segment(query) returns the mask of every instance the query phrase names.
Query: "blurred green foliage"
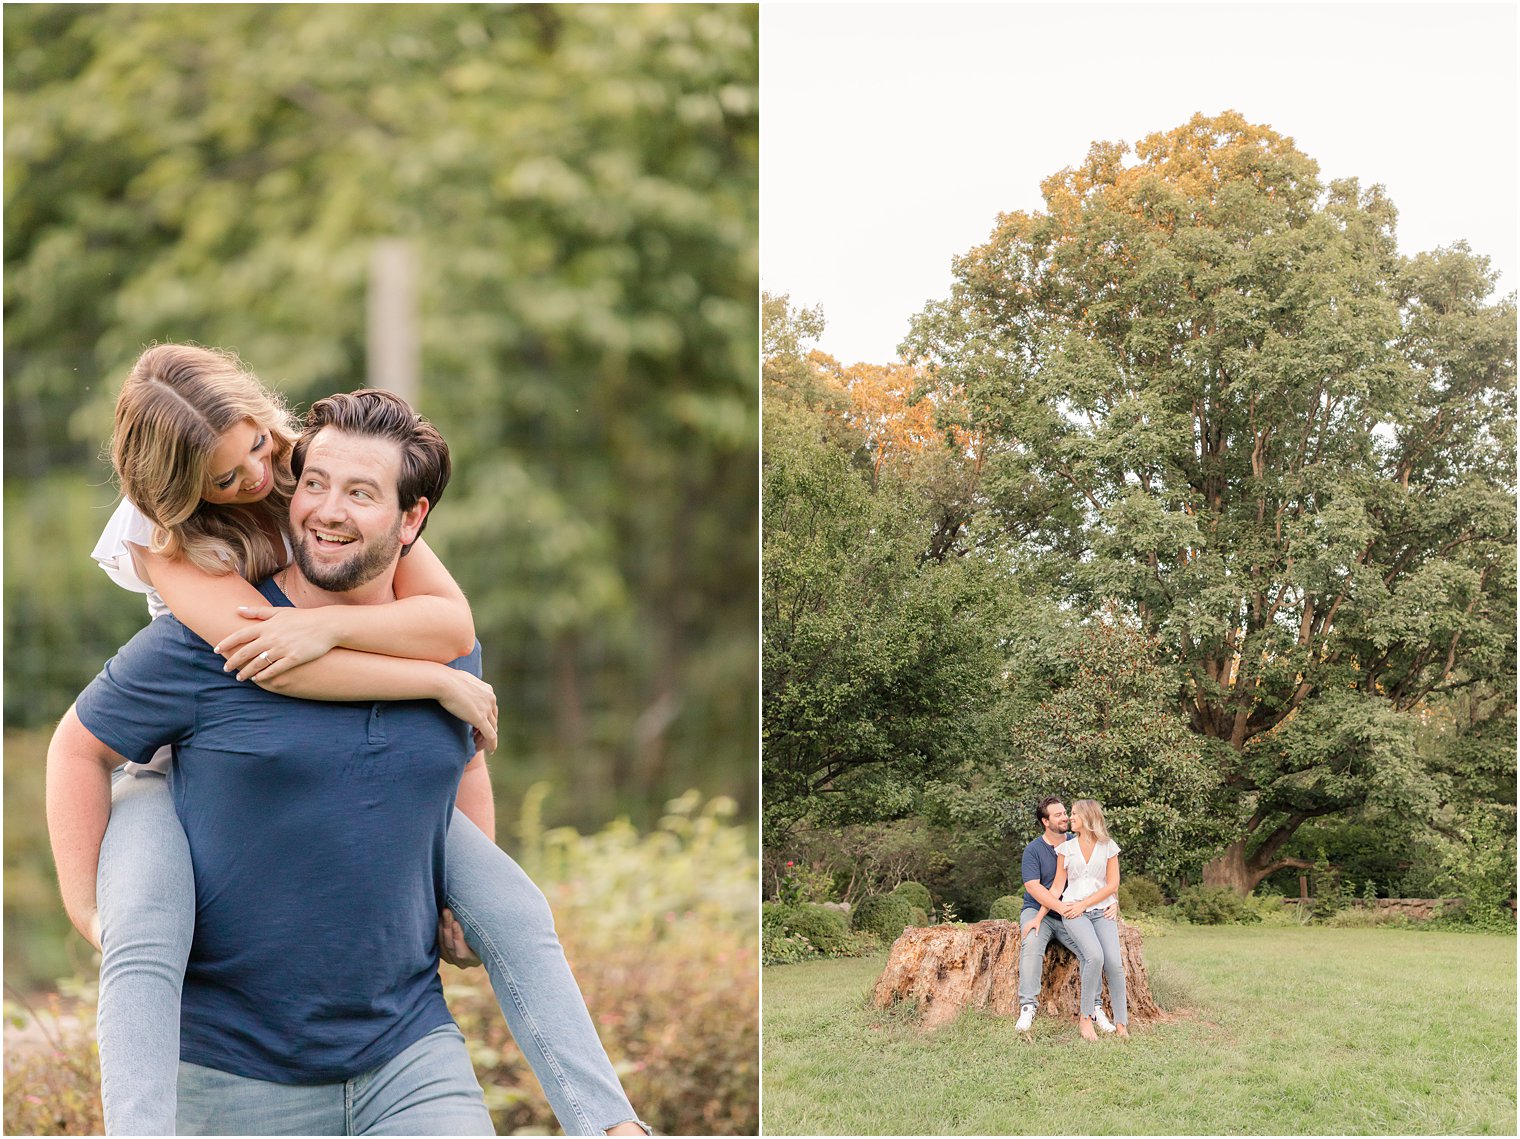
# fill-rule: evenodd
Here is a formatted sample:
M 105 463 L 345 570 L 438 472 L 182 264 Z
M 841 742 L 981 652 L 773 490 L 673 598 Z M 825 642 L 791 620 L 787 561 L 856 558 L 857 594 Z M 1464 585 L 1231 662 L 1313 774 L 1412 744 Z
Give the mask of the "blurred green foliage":
M 554 801 L 562 821 L 590 828 L 623 811 L 645 825 L 688 786 L 736 798 L 746 818 L 756 810 L 757 306 L 757 8 L 739 5 L 36 5 L 5 9 L 5 714 L 8 727 L 49 724 L 144 617 L 141 599 L 115 591 L 87 560 L 111 495 L 101 454 L 119 381 L 143 345 L 187 340 L 232 348 L 299 410 L 321 395 L 366 384 L 366 275 L 377 240 L 403 238 L 418 252 L 423 409 L 452 442 L 456 474 L 428 535 L 468 594 L 503 711 L 503 745 L 493 765 L 499 793 L 511 799 L 544 776 L 569 792 Z

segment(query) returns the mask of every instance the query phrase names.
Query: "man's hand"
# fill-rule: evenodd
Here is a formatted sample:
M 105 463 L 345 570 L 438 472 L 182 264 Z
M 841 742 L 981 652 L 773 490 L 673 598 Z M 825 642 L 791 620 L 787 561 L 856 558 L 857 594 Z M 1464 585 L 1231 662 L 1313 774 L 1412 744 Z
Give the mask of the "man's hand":
M 469 946 L 462 928 L 450 910 L 446 908 L 441 913 L 438 926 L 438 946 L 442 959 L 459 968 L 471 968 L 479 966 L 483 963 Z
M 1038 929 L 1042 919 L 1037 917 L 1024 926 L 1022 932 L 1023 939 L 1026 939 L 1033 935 Z
M 1114 921 L 1118 921 L 1119 911 L 1119 907 L 1117 899 L 1113 899 L 1108 904 L 1104 911 L 1104 917 Z

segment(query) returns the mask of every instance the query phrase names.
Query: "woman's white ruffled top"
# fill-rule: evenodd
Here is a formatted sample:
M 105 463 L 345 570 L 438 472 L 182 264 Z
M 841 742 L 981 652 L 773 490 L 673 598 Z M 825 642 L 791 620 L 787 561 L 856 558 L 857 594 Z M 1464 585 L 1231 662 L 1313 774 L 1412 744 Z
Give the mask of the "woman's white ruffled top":
M 127 590 L 146 594 L 150 617 L 155 618 L 169 613 L 169 609 L 155 589 L 139 577 L 127 543 L 151 549 L 154 526 L 129 500 L 123 499 L 107 523 L 91 555 L 116 584 Z
M 1078 839 L 1074 837 L 1059 844 L 1055 849 L 1056 854 L 1064 857 L 1067 876 L 1067 883 L 1062 895 L 1062 901 L 1081 901 L 1105 888 L 1107 884 L 1107 866 L 1109 859 L 1117 856 L 1121 848 L 1111 840 L 1096 844 L 1090 859 L 1084 858 Z M 1108 905 L 1108 899 L 1091 908 L 1100 910 Z

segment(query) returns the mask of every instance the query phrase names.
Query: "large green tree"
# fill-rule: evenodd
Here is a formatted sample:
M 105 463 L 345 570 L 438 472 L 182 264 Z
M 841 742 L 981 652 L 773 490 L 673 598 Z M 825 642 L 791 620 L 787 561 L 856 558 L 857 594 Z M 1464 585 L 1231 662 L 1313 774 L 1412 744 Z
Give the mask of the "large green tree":
M 1515 548 L 1514 469 L 1515 312 L 1512 300 L 1493 302 L 1489 263 L 1462 245 L 1407 259 L 1396 252 L 1394 207 L 1379 187 L 1321 179 L 1316 163 L 1284 136 L 1229 112 L 1147 137 L 1134 148 L 1098 142 L 1083 163 L 1044 182 L 1044 211 L 1003 215 L 987 243 L 956 259 L 951 295 L 919 316 L 906 347 L 962 392 L 987 438 L 987 511 L 1001 523 L 1007 558 L 1082 612 L 1119 598 L 1180 660 L 1175 698 L 1220 776 L 1217 808 L 1232 830 L 1204 877 L 1245 891 L 1290 859 L 1281 849 L 1302 824 L 1370 802 L 1426 809 L 1429 794 L 1407 717 L 1449 693 L 1484 683 L 1509 693 L 1490 713 L 1513 716 Z
M 829 411 L 846 405 L 849 397 L 808 364 L 805 341 L 822 329 L 817 310 L 795 311 L 783 297 L 767 299 L 764 368 L 768 395 L 764 429 L 762 603 L 762 724 L 764 821 L 767 845 L 777 844 L 798 821 L 839 824 L 899 817 L 915 809 L 927 785 L 988 763 L 1002 733 L 994 725 L 1003 710 L 1000 636 L 1005 626 L 990 565 L 979 560 L 933 557 L 934 511 L 910 467 L 875 477 L 860 431 Z

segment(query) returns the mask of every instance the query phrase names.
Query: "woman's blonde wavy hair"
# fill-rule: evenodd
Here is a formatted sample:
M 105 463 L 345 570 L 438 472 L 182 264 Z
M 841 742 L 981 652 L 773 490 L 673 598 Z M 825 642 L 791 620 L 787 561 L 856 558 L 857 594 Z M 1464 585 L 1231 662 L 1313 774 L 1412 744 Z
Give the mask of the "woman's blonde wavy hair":
M 1081 817 L 1087 830 L 1091 832 L 1097 841 L 1105 843 L 1111 841 L 1101 805 L 1096 800 L 1084 799 L 1073 803 L 1069 813 L 1074 817 Z
M 121 491 L 155 526 L 150 552 L 172 558 L 181 556 L 205 572 L 219 575 L 237 570 L 251 581 L 259 581 L 286 564 L 281 536 L 288 525 L 288 509 L 294 482 L 289 460 L 297 433 L 283 401 L 264 386 L 233 352 L 180 344 L 162 344 L 145 349 L 133 366 L 117 399 L 110 457 Z M 211 455 L 222 435 L 245 420 L 269 434 L 274 485 L 268 496 L 257 503 L 218 505 L 206 502 Z

